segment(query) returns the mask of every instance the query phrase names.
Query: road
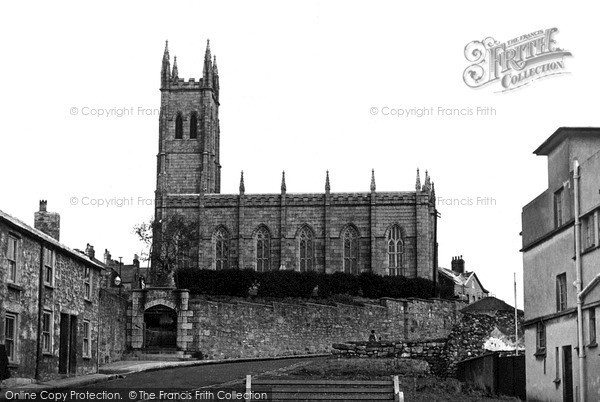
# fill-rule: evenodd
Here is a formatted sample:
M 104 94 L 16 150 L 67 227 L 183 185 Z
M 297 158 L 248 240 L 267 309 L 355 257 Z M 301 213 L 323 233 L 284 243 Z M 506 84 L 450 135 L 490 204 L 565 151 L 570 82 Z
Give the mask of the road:
M 255 375 L 305 363 L 323 358 L 292 358 L 290 359 L 257 361 L 213 364 L 152 371 L 129 374 L 124 378 L 117 379 L 103 383 L 79 388 L 80 390 L 101 388 L 106 390 L 115 389 L 143 389 L 147 388 L 192 389 L 232 382 L 236 380 L 243 380 L 247 374 Z

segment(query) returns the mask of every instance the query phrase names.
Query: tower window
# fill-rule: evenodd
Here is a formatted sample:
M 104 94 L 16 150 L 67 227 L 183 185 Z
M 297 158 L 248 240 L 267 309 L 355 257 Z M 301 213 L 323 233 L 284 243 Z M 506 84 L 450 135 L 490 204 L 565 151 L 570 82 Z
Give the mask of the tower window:
M 229 235 L 227 231 L 223 228 L 219 228 L 215 237 L 216 270 L 229 269 Z
M 190 139 L 197 139 L 198 135 L 198 123 L 197 114 L 198 113 L 194 112 L 191 114 L 190 121 Z
M 347 273 L 358 274 L 358 235 L 356 231 L 353 227 L 349 227 L 344 230 L 342 235 L 343 247 L 343 272 Z
M 176 117 L 175 126 L 175 139 L 182 139 L 183 137 L 183 119 L 181 113 L 178 113 Z
M 398 225 L 394 225 L 390 230 L 387 238 L 388 254 L 389 275 L 394 276 L 403 275 L 403 262 L 404 244 L 401 235 L 400 227 Z
M 256 235 L 256 253 L 257 271 L 262 272 L 270 270 L 270 236 L 269 232 L 266 227 L 261 227 L 258 231 Z
M 311 271 L 313 268 L 313 255 L 314 257 L 313 236 L 312 231 L 306 226 L 301 229 L 299 236 L 300 262 L 300 272 Z

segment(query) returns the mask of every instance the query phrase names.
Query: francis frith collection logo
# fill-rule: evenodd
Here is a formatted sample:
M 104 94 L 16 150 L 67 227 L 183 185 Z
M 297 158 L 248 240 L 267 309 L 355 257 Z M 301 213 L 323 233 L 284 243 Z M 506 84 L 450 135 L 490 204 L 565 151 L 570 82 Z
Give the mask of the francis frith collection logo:
M 464 81 L 469 87 L 478 88 L 498 82 L 501 88 L 498 92 L 505 92 L 522 87 L 538 79 L 566 73 L 564 58 L 572 55 L 569 51 L 559 48 L 554 38 L 559 29 L 550 28 L 522 35 L 502 43 L 497 41 L 493 38 L 489 37 L 481 41 L 473 41 L 467 44 L 464 51 L 466 59 L 473 64 L 469 65 L 465 70 L 463 76 Z

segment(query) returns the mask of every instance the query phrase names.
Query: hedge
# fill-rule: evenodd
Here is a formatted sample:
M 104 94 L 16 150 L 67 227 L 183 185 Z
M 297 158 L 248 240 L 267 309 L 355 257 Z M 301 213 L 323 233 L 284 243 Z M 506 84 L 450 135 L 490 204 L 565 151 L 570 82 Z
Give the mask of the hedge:
M 286 297 L 305 298 L 318 297 L 325 298 L 337 295 L 362 296 L 366 298 L 375 299 L 384 297 L 399 298 L 430 298 L 434 293 L 434 283 L 426 278 L 408 278 L 400 276 L 382 276 L 370 273 L 363 273 L 358 276 L 339 272 L 328 274 L 313 272 L 279 271 L 258 272 L 249 269 L 243 270 L 232 269 L 228 270 L 202 270 L 191 268 L 177 270 L 176 279 L 178 287 L 188 289 L 195 295 L 219 295 L 245 297 L 251 294 L 261 297 L 282 298 Z M 441 298 L 450 298 L 454 295 L 452 287 L 444 286 L 438 289 Z M 249 291 L 253 288 L 254 292 Z

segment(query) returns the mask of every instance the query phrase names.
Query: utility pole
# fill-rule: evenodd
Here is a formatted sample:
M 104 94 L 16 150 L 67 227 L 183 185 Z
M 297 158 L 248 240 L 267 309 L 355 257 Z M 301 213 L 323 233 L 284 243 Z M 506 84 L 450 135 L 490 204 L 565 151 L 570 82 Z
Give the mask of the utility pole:
M 119 295 L 121 295 L 122 291 L 122 284 L 123 286 L 122 279 L 122 257 L 118 257 L 119 259 L 119 277 L 121 278 L 121 282 L 119 286 Z

